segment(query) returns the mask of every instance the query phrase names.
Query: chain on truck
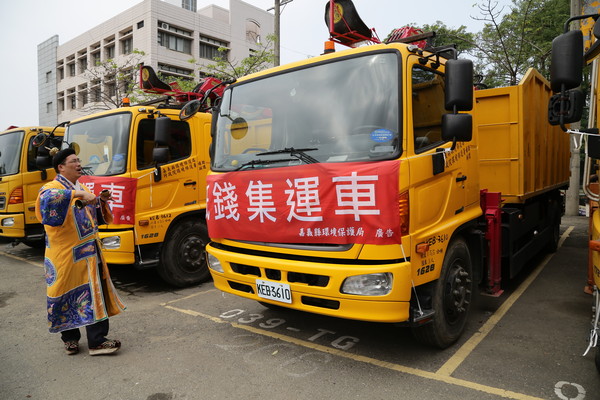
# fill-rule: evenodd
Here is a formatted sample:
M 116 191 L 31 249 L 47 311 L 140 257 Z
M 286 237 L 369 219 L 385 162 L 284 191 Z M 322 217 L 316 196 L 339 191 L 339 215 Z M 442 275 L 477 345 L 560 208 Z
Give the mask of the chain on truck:
M 39 189 L 46 182 L 55 178 L 55 172 L 52 167 L 50 150 L 60 145 L 65 128 L 60 125 L 55 127 L 39 126 L 17 127 L 12 126 L 0 134 L 0 236 L 12 240 L 13 246 L 21 242 L 35 248 L 43 248 L 45 241 L 44 229 L 35 216 L 35 202 Z
M 210 135 L 211 114 L 206 112 L 211 103 L 218 99 L 225 83 L 213 78 L 205 78 L 190 92 L 181 91 L 176 82 L 168 84 L 162 81 L 150 66 L 141 66 L 140 71 L 140 87 L 146 92 L 163 95 L 158 101 L 132 106 L 125 103 L 123 107 L 97 113 L 69 122 L 64 135 L 64 147 L 70 146 L 75 149 L 81 162 L 84 174 L 79 180 L 97 194 L 103 190 L 110 190 L 113 198 L 111 206 L 114 217 L 113 224 L 99 226 L 99 233 L 106 261 L 110 264 L 132 264 L 139 268 L 155 267 L 165 281 L 176 286 L 185 286 L 209 279 L 204 248 L 208 240 L 205 218 L 205 179 L 209 167 L 208 154 Z
M 548 82 L 536 71 L 531 69 L 517 86 L 474 91 L 472 61 L 457 59 L 455 47 L 431 48 L 427 44 L 432 34 L 397 30 L 383 44 L 359 17 L 350 0 L 327 1 L 325 17 L 331 36 L 324 55 L 247 76 L 228 86 L 212 120 L 211 171 L 207 179 L 207 222 L 211 241 L 207 247 L 209 267 L 217 289 L 258 301 L 267 307 L 288 308 L 348 319 L 407 324 L 420 341 L 442 348 L 452 345 L 465 329 L 474 290 L 478 288 L 495 297 L 502 293 L 502 282 L 517 275 L 538 252 L 557 249 L 563 204 L 561 192 L 569 183 L 569 141 L 559 129 L 547 123 L 547 106 L 551 93 Z M 354 48 L 335 53 L 335 43 Z

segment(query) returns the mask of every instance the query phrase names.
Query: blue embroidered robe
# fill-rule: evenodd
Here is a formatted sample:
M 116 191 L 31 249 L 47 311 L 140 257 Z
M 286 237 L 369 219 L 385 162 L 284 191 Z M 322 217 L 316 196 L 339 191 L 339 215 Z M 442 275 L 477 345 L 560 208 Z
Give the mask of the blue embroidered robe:
M 47 288 L 47 307 L 49 328 L 50 332 L 55 333 L 92 324 L 120 313 L 125 307 L 119 298 L 110 278 L 109 271 L 101 253 L 97 225 L 97 211 L 107 224 L 112 222 L 112 214 L 108 205 L 97 198 L 95 202 L 80 209 L 75 206 L 74 190 L 90 190 L 84 185 L 75 185 L 61 175 L 57 175 L 56 179 L 45 184 L 40 190 L 36 203 L 36 216 L 44 226 L 47 237 L 44 262 Z

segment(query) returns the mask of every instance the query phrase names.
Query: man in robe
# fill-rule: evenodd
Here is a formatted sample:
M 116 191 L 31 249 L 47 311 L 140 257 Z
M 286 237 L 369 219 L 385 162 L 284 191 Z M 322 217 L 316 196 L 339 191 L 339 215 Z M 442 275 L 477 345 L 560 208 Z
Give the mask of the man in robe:
M 57 175 L 55 179 L 45 184 L 40 190 L 36 203 L 36 217 L 44 226 L 47 237 L 44 262 L 47 287 L 47 306 L 49 329 L 51 333 L 61 333 L 67 355 L 79 353 L 80 327 L 86 327 L 89 355 L 111 354 L 119 350 L 121 346 L 120 341 L 107 339 L 109 328 L 109 317 L 120 313 L 126 308 L 119 298 L 110 278 L 108 267 L 103 258 L 97 228 L 99 222 L 103 224 L 112 222 L 112 213 L 107 201 L 111 199 L 109 192 L 96 196 L 86 186 L 79 183 L 78 178 L 83 174 L 81 164 L 74 150 L 69 148 L 60 151 L 53 157 L 53 165 Z

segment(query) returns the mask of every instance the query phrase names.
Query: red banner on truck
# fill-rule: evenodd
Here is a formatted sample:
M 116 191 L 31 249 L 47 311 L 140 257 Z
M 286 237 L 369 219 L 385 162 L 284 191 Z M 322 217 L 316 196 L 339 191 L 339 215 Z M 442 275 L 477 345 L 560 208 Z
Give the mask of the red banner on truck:
M 121 177 L 106 177 L 85 175 L 79 178 L 79 182 L 86 185 L 94 194 L 98 195 L 102 190 L 106 189 L 110 191 L 113 199 L 110 204 L 114 219 L 114 224 L 134 224 L 135 220 L 135 205 L 136 197 L 137 179 Z
M 249 170 L 207 176 L 207 221 L 210 237 L 252 241 L 283 243 L 378 244 L 399 244 L 401 240 L 398 200 L 399 194 L 399 160 L 368 163 L 320 163 L 273 169 Z

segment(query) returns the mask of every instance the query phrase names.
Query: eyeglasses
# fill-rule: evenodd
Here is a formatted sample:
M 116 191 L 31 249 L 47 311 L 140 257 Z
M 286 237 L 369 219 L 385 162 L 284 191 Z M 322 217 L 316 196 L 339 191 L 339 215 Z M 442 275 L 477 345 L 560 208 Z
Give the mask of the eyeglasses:
M 81 159 L 77 158 L 75 159 L 73 159 L 69 161 L 65 161 L 65 165 L 67 163 L 81 163 Z

